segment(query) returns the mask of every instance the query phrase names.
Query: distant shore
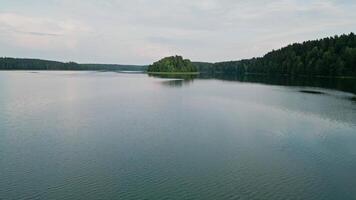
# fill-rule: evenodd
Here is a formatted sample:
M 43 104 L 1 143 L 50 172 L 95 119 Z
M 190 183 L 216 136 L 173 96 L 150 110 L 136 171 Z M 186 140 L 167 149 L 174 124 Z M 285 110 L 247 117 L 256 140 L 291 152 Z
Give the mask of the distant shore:
M 149 74 L 153 74 L 168 75 L 198 75 L 201 73 L 199 72 L 146 72 Z

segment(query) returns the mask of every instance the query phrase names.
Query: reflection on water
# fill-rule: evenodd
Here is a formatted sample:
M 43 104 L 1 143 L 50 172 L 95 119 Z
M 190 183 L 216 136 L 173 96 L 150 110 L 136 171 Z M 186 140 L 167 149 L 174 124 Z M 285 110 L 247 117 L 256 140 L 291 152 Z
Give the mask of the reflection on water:
M 312 90 L 300 90 L 301 93 L 314 94 L 324 94 L 326 93 L 318 91 Z
M 352 97 L 351 100 L 356 102 L 356 96 L 354 97 Z
M 198 78 L 198 75 L 194 74 L 148 74 L 149 77 L 159 78 L 164 79 L 168 79 L 163 81 L 162 80 L 161 84 L 170 87 L 181 87 L 186 86 L 190 84 L 194 81 L 194 79 Z
M 274 76 L 252 75 L 240 76 L 236 75 L 218 74 L 213 75 L 205 74 L 201 74 L 199 78 L 212 79 L 210 78 L 231 81 L 235 81 L 253 83 L 259 83 L 271 85 L 292 86 L 297 86 L 318 87 L 332 89 L 349 92 L 356 94 L 356 79 L 343 79 L 331 78 L 309 77 L 298 77 L 278 76 Z
M 193 79 L 179 79 L 175 80 L 170 80 L 162 81 L 161 83 L 164 85 L 171 87 L 181 87 L 191 84 L 193 81 Z
M 348 123 L 355 124 L 356 115 L 353 111 L 355 110 L 354 104 L 356 97 L 352 92 L 356 93 L 351 86 L 356 85 L 356 79 L 344 79 L 298 78 L 281 77 L 251 76 L 234 76 L 223 74 L 217 74 L 213 76 L 209 74 L 200 74 L 199 76 L 171 75 L 156 75 L 152 77 L 161 79 L 160 84 L 163 86 L 174 87 L 191 87 L 193 83 L 199 84 L 201 80 L 217 80 L 226 81 L 230 83 L 236 82 L 237 89 L 233 89 L 224 93 L 237 100 L 253 102 L 271 107 L 275 107 L 293 112 L 301 113 L 311 116 L 316 116 L 328 120 L 337 121 L 343 123 Z M 263 85 L 268 85 L 279 86 L 278 91 L 270 90 L 267 94 L 265 90 L 257 91 L 255 87 L 250 87 L 256 83 Z M 215 85 L 211 85 L 206 92 L 212 95 L 220 96 L 224 89 L 214 90 Z M 350 109 L 346 113 L 345 109 Z M 281 93 L 282 90 L 286 93 Z M 343 106 L 343 109 L 338 109 Z M 253 83 L 252 85 L 248 83 Z
M 189 80 L 193 79 L 198 78 L 198 75 L 196 74 L 148 74 L 148 76 L 153 77 L 159 78 L 172 79 L 178 79 Z
M 228 81 L 233 81 L 251 83 L 258 83 L 271 85 L 290 86 L 318 87 L 321 88 L 331 89 L 348 92 L 356 94 L 356 79 L 349 78 L 347 79 L 327 78 L 313 77 L 299 77 L 277 76 L 250 75 L 240 76 L 242 75 L 218 74 L 205 74 L 203 73 L 199 75 L 184 75 L 176 74 L 154 75 L 148 75 L 150 76 L 160 78 L 166 78 L 187 80 L 200 79 L 214 79 Z M 182 86 L 185 84 L 179 84 Z

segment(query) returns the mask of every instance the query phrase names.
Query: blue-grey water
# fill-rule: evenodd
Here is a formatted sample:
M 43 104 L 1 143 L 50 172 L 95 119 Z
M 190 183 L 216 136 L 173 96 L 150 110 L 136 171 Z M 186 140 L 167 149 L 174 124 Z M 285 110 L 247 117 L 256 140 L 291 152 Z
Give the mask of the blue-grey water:
M 98 199 L 203 199 L 248 199 L 295 200 L 299 199 L 320 200 L 356 200 L 356 103 L 354 94 L 331 87 L 286 86 L 266 83 L 199 78 L 190 81 L 174 78 L 166 79 L 150 77 L 145 74 L 131 74 L 108 72 L 42 72 L 34 73 L 26 71 L 4 72 L 0 73 L 0 199 L 81 199 L 85 200 Z

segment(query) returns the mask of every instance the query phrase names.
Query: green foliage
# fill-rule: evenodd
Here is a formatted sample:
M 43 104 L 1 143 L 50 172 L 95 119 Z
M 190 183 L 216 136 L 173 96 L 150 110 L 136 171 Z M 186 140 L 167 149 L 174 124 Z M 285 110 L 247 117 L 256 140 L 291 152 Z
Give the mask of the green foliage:
M 80 67 L 79 66 L 78 64 L 73 62 L 65 63 L 60 62 L 43 60 L 35 59 L 26 59 L 10 58 L 4 57 L 6 58 L 0 58 L 0 69 L 5 70 L 59 70 L 57 69 L 68 70 Z
M 185 58 L 184 60 L 182 56 L 170 56 L 172 57 L 167 57 L 160 60 L 156 62 L 149 66 L 147 71 L 150 72 L 168 72 L 172 73 L 177 72 L 181 73 L 184 72 L 196 72 L 198 71 L 196 66 L 192 64 L 190 60 L 186 59 Z
M 356 38 L 355 34 L 351 33 L 347 35 L 336 36 L 312 41 L 307 41 L 300 44 L 293 44 L 278 50 L 274 50 L 271 52 L 260 58 L 254 58 L 245 60 L 207 64 L 203 66 L 198 65 L 201 72 L 220 73 L 236 73 L 241 74 L 245 73 L 260 74 L 300 75 L 307 76 L 356 76 Z
M 72 62 L 65 63 L 61 62 L 44 60 L 34 59 L 7 58 L 0 58 L 0 70 L 116 70 L 139 71 L 144 71 L 148 68 L 145 66 L 137 66 L 126 65 L 92 64 L 80 64 Z

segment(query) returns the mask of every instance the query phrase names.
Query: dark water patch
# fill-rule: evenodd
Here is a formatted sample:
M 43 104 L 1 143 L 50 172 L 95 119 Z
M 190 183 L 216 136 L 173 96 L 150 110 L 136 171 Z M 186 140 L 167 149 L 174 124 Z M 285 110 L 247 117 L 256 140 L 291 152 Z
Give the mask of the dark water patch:
M 147 74 L 151 77 L 163 79 L 168 79 L 170 80 L 160 82 L 162 85 L 170 87 L 174 87 L 174 88 L 186 86 L 192 83 L 193 83 L 194 79 L 195 79 L 199 76 L 195 74 Z
M 177 87 L 181 87 L 186 86 L 192 83 L 193 81 L 193 79 L 184 80 L 180 79 L 182 80 L 174 80 L 162 81 L 161 84 L 165 86 L 177 88 Z
M 230 81 L 235 82 L 233 81 L 248 83 L 258 83 L 268 85 L 288 86 L 311 87 L 317 87 L 321 88 L 337 90 L 351 93 L 356 94 L 356 79 L 344 79 L 336 78 L 314 77 L 302 77 L 280 76 L 276 76 L 254 75 L 245 75 L 227 74 L 221 73 L 223 74 L 200 74 L 198 78 L 205 79 L 216 79 L 226 81 Z
M 300 90 L 299 92 L 303 93 L 312 94 L 326 94 L 324 92 L 311 90 Z

